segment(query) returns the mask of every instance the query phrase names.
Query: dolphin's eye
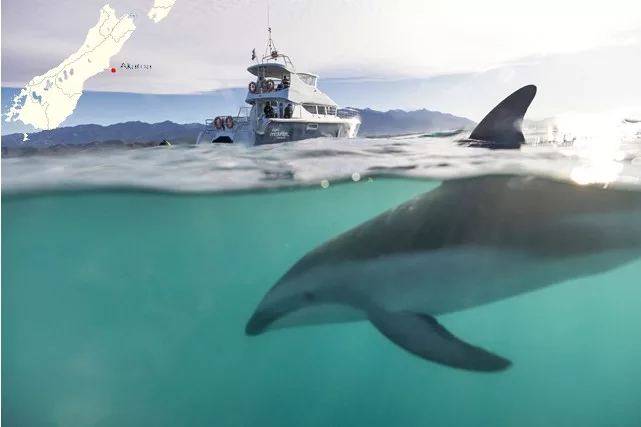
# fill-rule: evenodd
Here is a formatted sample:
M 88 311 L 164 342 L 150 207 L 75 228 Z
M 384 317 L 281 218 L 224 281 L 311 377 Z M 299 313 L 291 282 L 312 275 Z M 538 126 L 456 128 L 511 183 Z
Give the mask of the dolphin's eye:
M 311 292 L 305 292 L 303 295 L 303 299 L 306 301 L 314 301 L 315 299 L 315 295 Z

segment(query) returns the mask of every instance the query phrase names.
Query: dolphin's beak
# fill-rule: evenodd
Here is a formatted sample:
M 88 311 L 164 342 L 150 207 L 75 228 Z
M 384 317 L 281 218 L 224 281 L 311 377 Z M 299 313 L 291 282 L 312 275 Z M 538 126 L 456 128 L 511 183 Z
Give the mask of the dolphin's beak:
M 272 297 L 260 303 L 246 325 L 245 330 L 246 335 L 253 336 L 259 335 L 267 331 L 271 325 L 280 319 L 311 304 L 309 301 L 303 298 L 298 294 L 277 298 Z
M 288 313 L 290 311 L 264 310 L 258 309 L 252 316 L 249 320 L 246 325 L 245 330 L 246 335 L 253 336 L 259 335 L 265 332 L 269 326 L 271 324 Z

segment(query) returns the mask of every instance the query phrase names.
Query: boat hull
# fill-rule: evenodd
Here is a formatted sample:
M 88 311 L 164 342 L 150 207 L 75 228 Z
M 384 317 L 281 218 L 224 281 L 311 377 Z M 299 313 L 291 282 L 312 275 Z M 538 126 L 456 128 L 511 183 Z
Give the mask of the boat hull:
M 219 143 L 230 143 L 250 146 L 259 145 L 266 145 L 298 141 L 307 139 L 327 137 L 336 138 L 355 138 L 361 125 L 359 120 L 351 120 L 328 122 L 282 119 L 275 119 L 265 123 L 259 133 L 247 123 L 240 124 L 238 128 L 221 130 L 208 129 L 197 136 L 196 144 Z
M 326 137 L 351 137 L 356 134 L 357 129 L 353 129 L 359 124 L 348 122 L 330 122 L 326 123 L 320 122 L 288 121 L 271 121 L 266 127 L 264 133 L 255 135 L 255 145 L 264 145 L 303 140 L 308 139 Z

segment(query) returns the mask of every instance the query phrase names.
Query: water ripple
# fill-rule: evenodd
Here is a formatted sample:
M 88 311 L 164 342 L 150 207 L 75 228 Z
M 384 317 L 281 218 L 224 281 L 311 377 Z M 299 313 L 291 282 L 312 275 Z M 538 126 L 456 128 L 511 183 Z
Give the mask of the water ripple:
M 638 186 L 641 180 L 641 140 L 594 152 L 594 147 L 560 147 L 549 145 L 525 146 L 520 150 L 493 151 L 477 148 L 460 147 L 450 138 L 405 138 L 400 140 L 359 138 L 352 140 L 318 139 L 289 144 L 248 148 L 240 146 L 222 145 L 154 147 L 104 152 L 82 152 L 71 155 L 6 158 L 2 160 L 2 189 L 6 192 L 51 189 L 110 187 L 131 187 L 183 192 L 226 191 L 316 185 L 320 186 L 322 181 L 334 182 L 350 180 L 354 177 L 393 176 L 428 179 L 444 179 L 490 173 L 525 173 L 568 179 L 580 174 L 583 180 Z M 602 172 L 608 178 L 589 178 Z

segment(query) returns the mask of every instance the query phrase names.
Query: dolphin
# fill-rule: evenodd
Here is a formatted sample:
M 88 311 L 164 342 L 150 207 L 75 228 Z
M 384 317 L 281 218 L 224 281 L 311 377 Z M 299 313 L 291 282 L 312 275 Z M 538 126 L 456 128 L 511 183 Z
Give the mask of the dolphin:
M 513 365 L 510 360 L 458 338 L 437 321 L 436 316 L 468 309 L 530 292 L 566 281 L 609 271 L 641 257 L 641 192 L 577 184 L 530 176 L 493 175 L 444 181 L 439 187 L 404 203 L 326 242 L 305 255 L 288 270 L 265 295 L 246 325 L 245 333 L 251 336 L 286 327 L 367 320 L 396 345 L 423 359 L 453 368 L 479 372 L 501 372 Z
M 537 92 L 537 87 L 534 85 L 527 85 L 512 93 L 492 109 L 475 128 L 468 138 L 462 139 L 457 141 L 459 145 L 482 148 L 495 149 L 519 149 L 525 140 L 522 130 L 522 122 L 527 111 Z
M 251 336 L 286 327 L 358 321 L 368 321 L 394 344 L 419 357 L 449 367 L 478 372 L 499 372 L 512 366 L 511 360 L 458 338 L 437 321 L 436 316 L 468 309 L 530 292 L 569 280 L 609 271 L 641 257 L 641 192 L 619 189 L 605 189 L 596 185 L 582 185 L 534 176 L 491 175 L 447 180 L 435 189 L 406 202 L 326 242 L 302 257 L 268 291 L 246 324 L 245 333 Z M 487 132 L 477 134 L 489 141 L 499 141 L 508 134 L 518 135 L 520 130 L 504 126 L 506 122 L 523 115 L 535 92 L 534 86 L 527 86 L 512 94 L 480 123 Z

